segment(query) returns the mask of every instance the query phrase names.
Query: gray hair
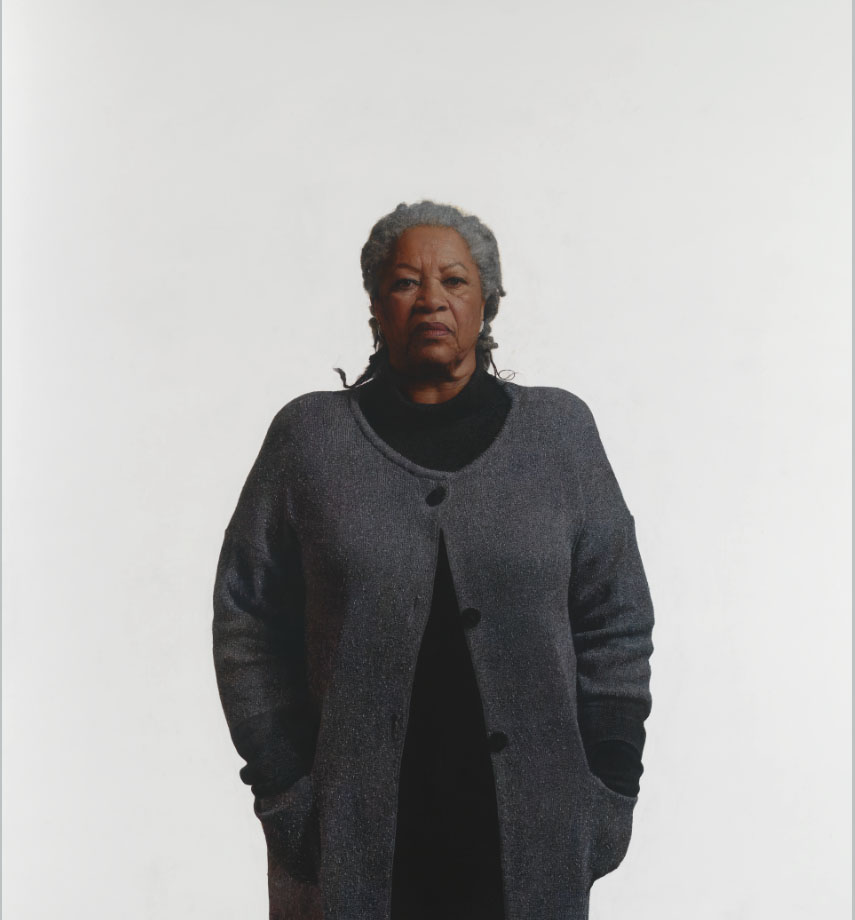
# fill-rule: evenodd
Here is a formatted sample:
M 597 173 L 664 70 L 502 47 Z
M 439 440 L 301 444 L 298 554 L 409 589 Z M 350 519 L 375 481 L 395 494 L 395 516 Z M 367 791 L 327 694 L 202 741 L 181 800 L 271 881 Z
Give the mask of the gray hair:
M 497 314 L 500 300 L 506 293 L 502 287 L 500 258 L 496 238 L 490 229 L 474 215 L 467 214 L 453 206 L 426 200 L 410 205 L 402 203 L 375 223 L 362 250 L 361 263 L 364 288 L 372 300 L 378 295 L 380 279 L 397 243 L 404 231 L 414 227 L 425 226 L 450 228 L 458 232 L 468 245 L 472 257 L 478 269 L 482 291 L 485 297 L 484 324 L 476 344 L 476 355 L 487 370 L 491 365 L 498 374 L 491 352 L 498 347 L 491 333 L 491 322 Z M 369 322 L 373 335 L 375 351 L 362 375 L 348 386 L 343 370 L 336 368 L 345 387 L 356 387 L 373 377 L 388 358 L 387 347 L 380 336 L 378 322 L 372 314 Z

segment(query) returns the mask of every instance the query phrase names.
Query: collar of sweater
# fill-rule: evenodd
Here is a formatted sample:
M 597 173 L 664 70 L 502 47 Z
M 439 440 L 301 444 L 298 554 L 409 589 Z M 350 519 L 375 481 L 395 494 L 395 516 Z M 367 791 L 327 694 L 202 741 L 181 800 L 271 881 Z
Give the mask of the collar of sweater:
M 428 427 L 442 425 L 475 415 L 488 406 L 505 401 L 506 397 L 500 386 L 479 362 L 470 379 L 460 392 L 450 399 L 439 403 L 418 403 L 411 400 L 401 389 L 391 368 L 384 367 L 372 380 L 360 388 L 359 398 L 360 406 L 367 417 L 408 426 Z

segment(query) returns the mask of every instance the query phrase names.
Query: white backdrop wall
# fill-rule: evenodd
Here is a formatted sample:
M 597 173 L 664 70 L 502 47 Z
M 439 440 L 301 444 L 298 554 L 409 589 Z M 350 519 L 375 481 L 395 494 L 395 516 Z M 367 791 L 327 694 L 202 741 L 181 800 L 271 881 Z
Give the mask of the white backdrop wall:
M 341 387 L 335 364 L 353 378 L 365 367 L 371 342 L 357 256 L 372 223 L 400 202 L 432 197 L 478 213 L 498 234 L 508 292 L 494 326 L 499 368 L 515 370 L 517 384 L 563 386 L 589 402 L 634 517 L 657 613 L 646 765 L 631 848 L 621 869 L 594 885 L 591 920 L 788 920 L 850 916 L 851 709 L 850 656 L 850 7 L 841 0 L 778 0 L 431 3 L 102 0 L 7 0 L 3 20 L 4 201 L 3 346 L 3 910 L 6 917 L 234 918 L 266 916 L 265 846 L 219 704 L 210 649 L 211 591 L 223 531 L 273 413 L 300 392 Z

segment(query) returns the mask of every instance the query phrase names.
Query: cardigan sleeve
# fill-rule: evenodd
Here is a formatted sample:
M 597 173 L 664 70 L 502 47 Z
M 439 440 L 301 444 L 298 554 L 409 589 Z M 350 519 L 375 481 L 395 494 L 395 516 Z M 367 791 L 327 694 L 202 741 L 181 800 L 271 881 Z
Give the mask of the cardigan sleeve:
M 287 428 L 280 413 L 275 418 L 241 492 L 236 509 L 226 529 L 217 565 L 213 601 L 213 654 L 219 693 L 234 746 L 247 763 L 239 774 L 257 796 L 271 795 L 289 787 L 310 769 L 317 727 L 307 688 L 303 616 L 304 592 L 297 541 L 285 514 L 284 481 L 287 474 Z
M 577 665 L 577 691 L 579 726 L 589 757 L 611 751 L 613 755 L 629 744 L 638 754 L 637 776 L 641 773 L 640 759 L 646 738 L 644 722 L 651 710 L 649 659 L 652 653 L 653 606 L 636 539 L 634 519 L 628 509 L 605 452 L 593 417 L 587 406 L 580 399 L 581 420 L 576 461 L 584 518 L 574 545 L 568 601 Z

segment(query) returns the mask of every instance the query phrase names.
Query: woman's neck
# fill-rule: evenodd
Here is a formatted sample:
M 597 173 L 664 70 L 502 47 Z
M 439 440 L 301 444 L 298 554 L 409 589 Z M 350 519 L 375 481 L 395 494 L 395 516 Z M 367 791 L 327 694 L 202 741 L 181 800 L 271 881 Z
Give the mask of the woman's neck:
M 427 405 L 447 402 L 463 391 L 476 376 L 480 376 L 479 371 L 483 372 L 483 366 L 477 361 L 460 376 L 422 376 L 404 373 L 394 368 L 387 360 L 384 367 L 384 371 L 393 385 L 407 400 L 413 403 Z

